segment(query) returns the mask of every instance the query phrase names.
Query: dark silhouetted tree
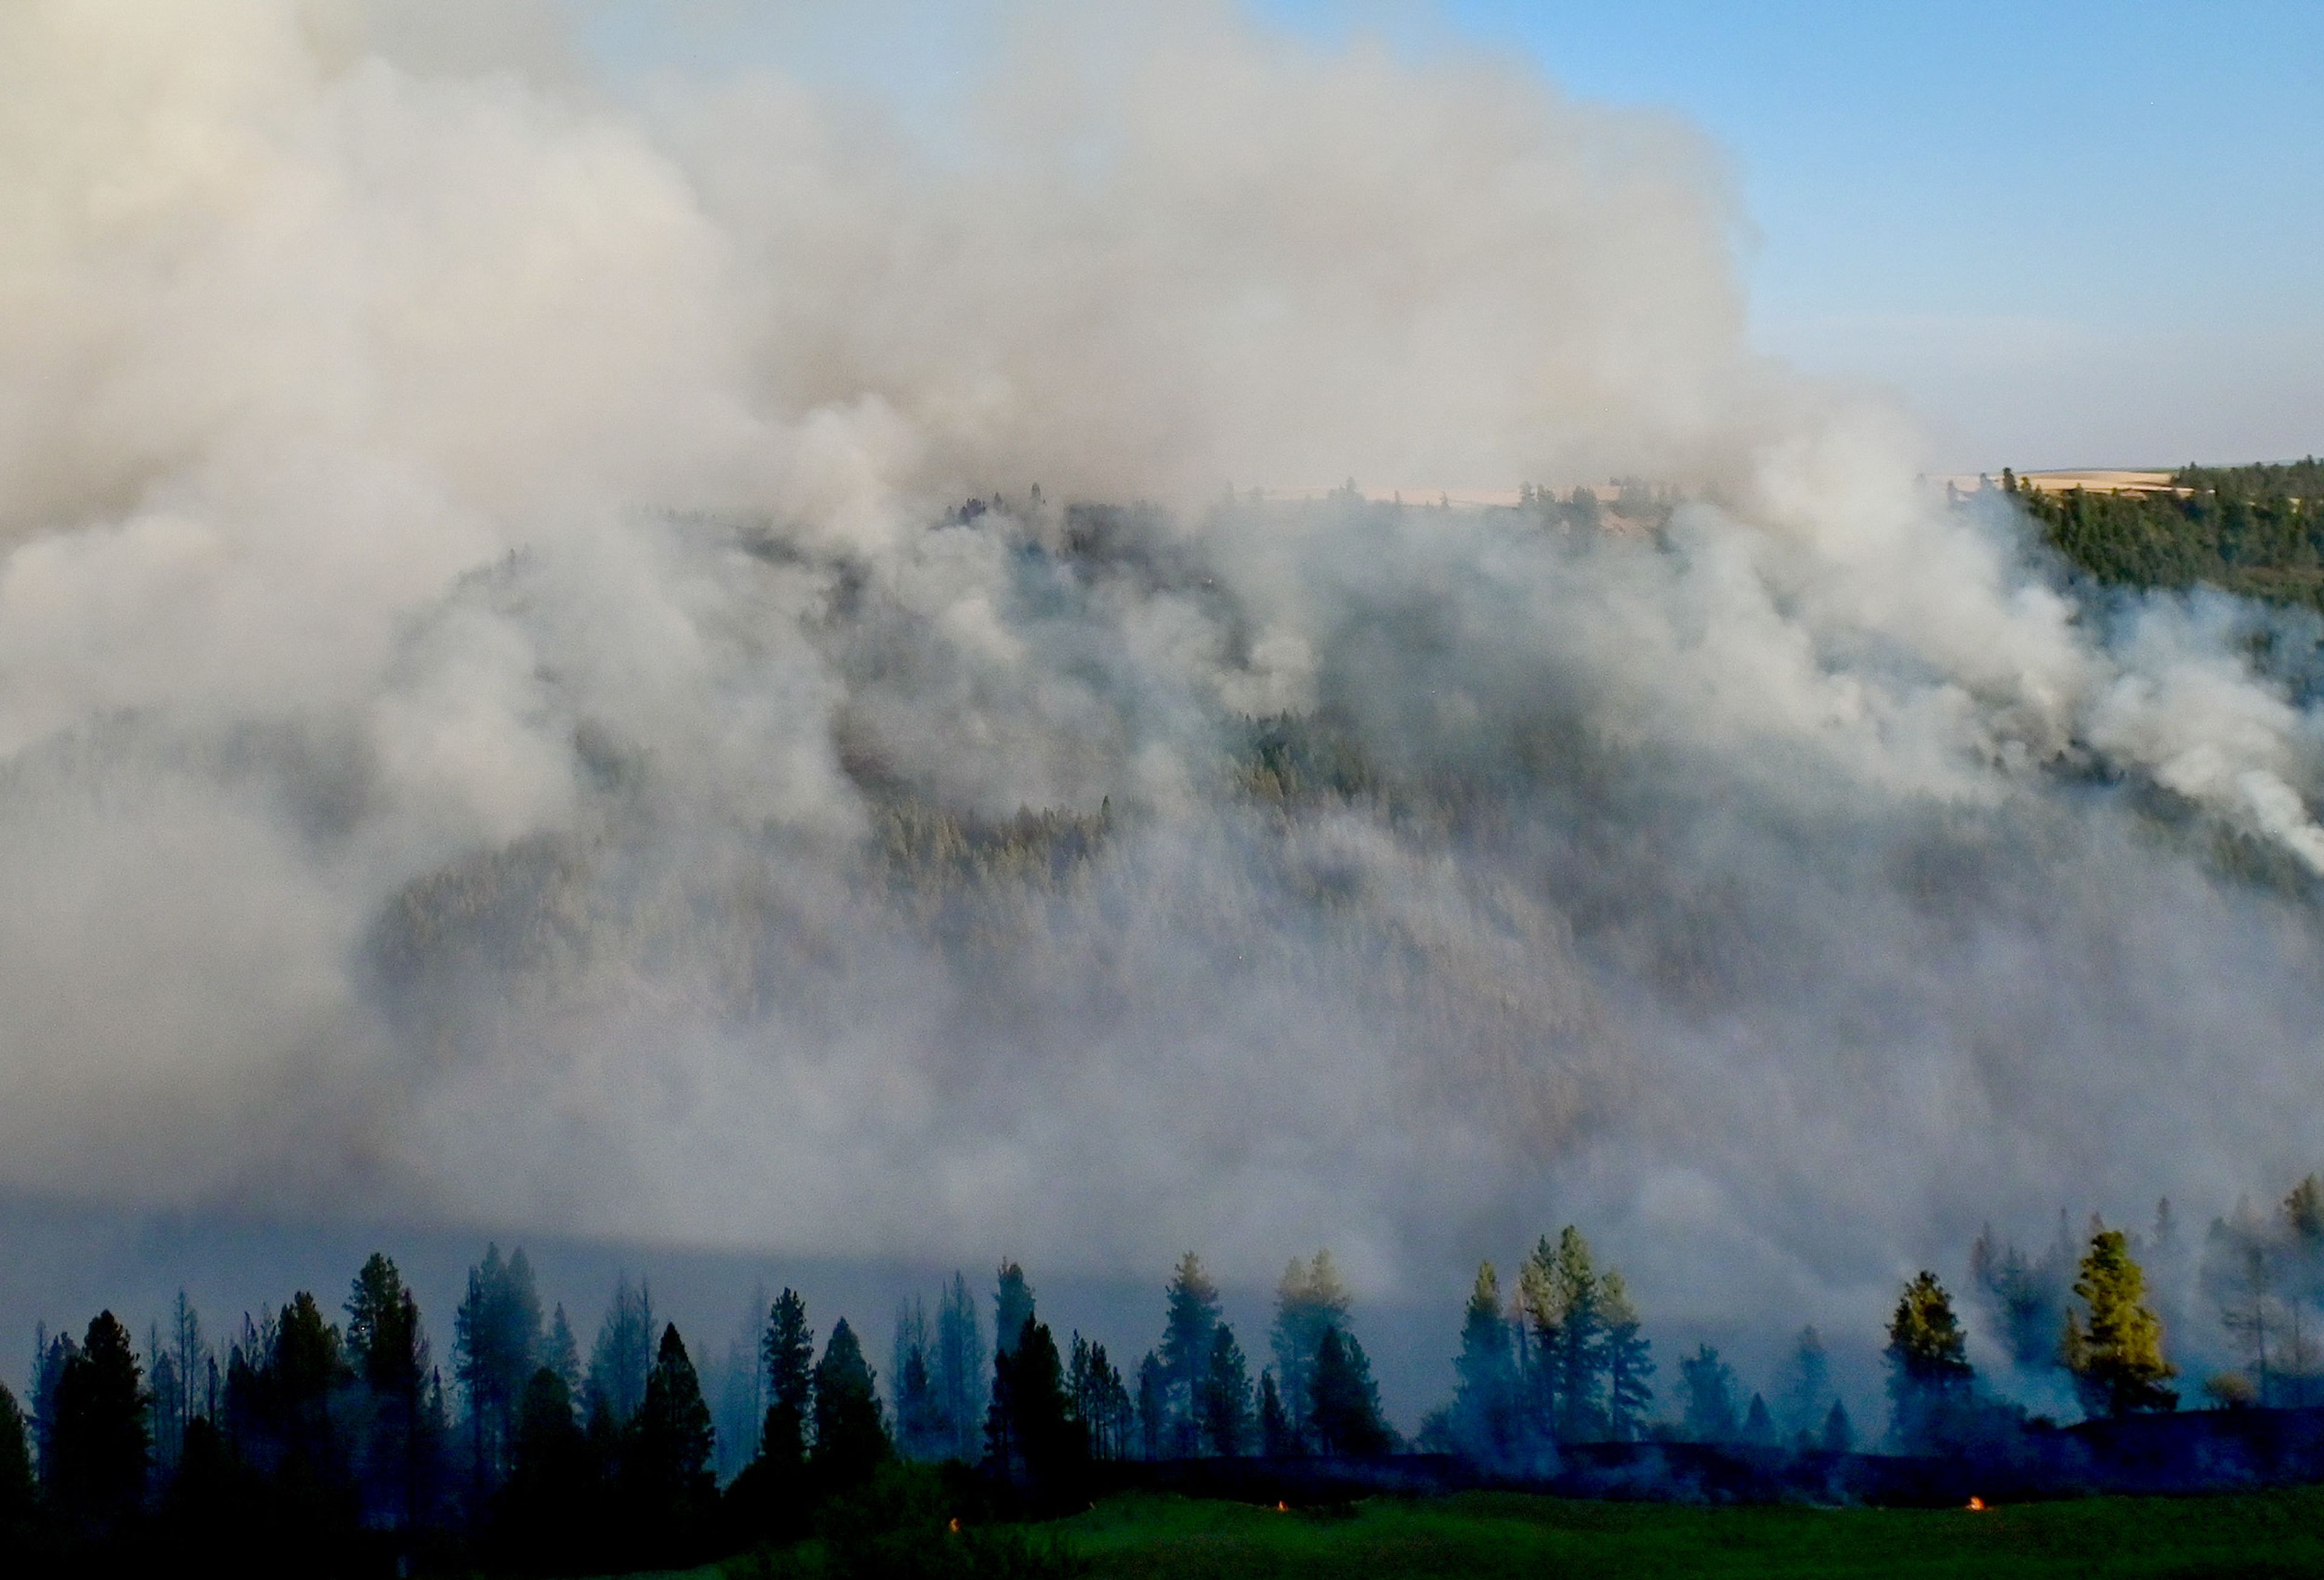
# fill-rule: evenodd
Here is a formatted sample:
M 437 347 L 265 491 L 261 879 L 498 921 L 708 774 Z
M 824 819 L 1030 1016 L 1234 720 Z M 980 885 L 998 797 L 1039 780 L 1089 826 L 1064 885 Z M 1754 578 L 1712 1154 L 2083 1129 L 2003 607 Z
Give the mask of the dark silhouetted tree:
M 1167 1288 L 1166 1327 L 1160 1351 L 1169 1392 L 1170 1452 L 1182 1457 L 1200 1453 L 1202 1391 L 1209 1372 L 1212 1345 L 1221 1310 L 1219 1292 L 1202 1267 L 1199 1258 L 1190 1250 L 1179 1260 Z
M 29 1396 L 31 1429 L 37 1470 L 44 1485 L 51 1479 L 57 1391 L 69 1362 L 78 1351 L 78 1346 L 67 1332 L 48 1335 L 43 1326 L 36 1325 L 34 1363 Z
M 1139 1365 L 1137 1403 L 1141 1456 L 1149 1461 L 1164 1458 L 1168 1452 L 1171 1439 L 1169 1393 L 1167 1371 L 1161 1358 L 1151 1349 L 1143 1357 Z
M 874 1374 L 850 1325 L 843 1318 L 835 1323 L 814 1373 L 813 1405 L 814 1441 L 809 1462 L 816 1486 L 827 1495 L 867 1484 L 880 1465 L 892 1455 L 892 1448 L 876 1392 Z
M 2069 1312 L 2062 1344 L 2063 1358 L 2088 1412 L 2120 1416 L 2137 1411 L 2175 1409 L 2179 1395 L 2162 1384 L 2177 1372 L 2162 1354 L 2162 1326 L 2146 1304 L 2143 1270 L 2130 1254 L 2126 1237 L 2122 1231 L 2106 1230 L 2094 1234 L 2073 1289 L 2082 1309 Z
M 101 1529 L 112 1528 L 136 1512 L 142 1503 L 151 1455 L 143 1373 L 130 1334 L 108 1310 L 93 1319 L 78 1351 L 66 1357 L 56 1388 L 48 1462 L 43 1463 L 44 1482 L 61 1511 L 75 1520 Z
M 576 1417 L 575 1400 L 568 1382 L 546 1363 L 535 1371 L 522 1395 L 511 1473 L 499 1498 L 498 1524 L 502 1553 L 517 1568 L 558 1571 L 584 1570 L 604 1564 L 607 1521 L 602 1467 Z
M 981 1449 L 982 1403 L 987 1394 L 987 1361 L 975 1304 L 964 1275 L 956 1271 L 938 1305 L 930 1367 L 932 1387 L 945 1443 L 942 1453 L 964 1463 L 974 1461 Z
M 0 1544 L 4 1544 L 29 1520 L 33 1507 L 35 1486 L 28 1422 L 13 1392 L 0 1383 Z
M 1714 1346 L 1701 1344 L 1695 1355 L 1679 1361 L 1681 1385 L 1684 1399 L 1682 1429 L 1689 1439 L 1705 1444 L 1734 1441 L 1738 1431 L 1734 1394 L 1735 1376 Z
M 785 1539 L 803 1533 L 812 1500 L 807 1480 L 807 1451 L 814 1392 L 814 1337 L 802 1296 L 786 1286 L 770 1306 L 760 1344 L 760 1363 L 766 1380 L 768 1403 L 755 1456 L 739 1475 L 728 1494 L 743 1530 Z
M 1609 1435 L 1617 1441 L 1628 1441 L 1639 1437 L 1655 1397 L 1651 1381 L 1655 1370 L 1650 1342 L 1643 1335 L 1641 1321 L 1620 1273 L 1609 1270 L 1604 1276 L 1600 1291 L 1600 1312 L 1605 1326 L 1604 1351 L 1607 1377 L 1606 1418 Z
M 1786 1433 L 1803 1447 L 1812 1446 L 1825 1413 L 1824 1400 L 1831 1395 L 1829 1355 L 1819 1331 L 1812 1325 L 1803 1327 L 1795 1340 L 1784 1390 L 1782 1425 Z
M 666 1325 L 637 1412 L 628 1424 L 621 1466 L 622 1481 L 632 1511 L 645 1530 L 665 1539 L 685 1537 L 707 1515 L 716 1491 L 710 1461 L 715 1446 L 711 1414 L 679 1331 Z
M 1035 1295 L 1022 1268 L 1012 1260 L 1002 1263 L 996 1275 L 994 1334 L 995 1354 L 1012 1350 L 1035 1311 Z
M 1754 1392 L 1748 1409 L 1742 1430 L 1742 1441 L 1754 1447 L 1767 1448 L 1778 1446 L 1780 1436 L 1772 1413 L 1761 1393 Z
M 1308 1262 L 1292 1258 L 1278 1284 L 1275 1316 L 1269 1336 L 1277 1383 L 1286 1415 L 1303 1447 L 1306 1424 L 1312 1416 L 1310 1385 L 1323 1332 L 1334 1327 L 1346 1332 L 1351 1311 L 1351 1299 L 1327 1250 L 1319 1250 Z
M 1271 1369 L 1262 1372 L 1259 1383 L 1259 1421 L 1262 1453 L 1270 1457 L 1297 1453 L 1297 1437 L 1284 1405 Z
M 1366 1455 L 1386 1452 L 1393 1444 L 1383 1419 L 1368 1361 L 1359 1343 L 1335 1327 L 1327 1327 L 1318 1345 L 1311 1383 L 1309 1428 L 1323 1454 Z
M 565 1386 L 569 1399 L 577 1401 L 585 1383 L 585 1375 L 580 1360 L 576 1336 L 563 1306 L 560 1301 L 554 1307 L 541 1362 L 554 1372 Z
M 470 1420 L 473 1472 L 480 1486 L 493 1484 L 504 1472 L 523 1391 L 542 1357 L 545 1344 L 541 1307 L 530 1262 L 521 1247 L 504 1261 L 493 1243 L 482 1262 L 470 1270 L 465 1298 L 455 1317 L 455 1348 L 457 1375 L 466 1394 Z
M 585 1386 L 584 1409 L 591 1414 L 602 1409 L 615 1427 L 625 1425 L 641 1404 L 647 1376 L 654 1362 L 656 1336 L 650 1286 L 642 1280 L 634 1282 L 622 1273 L 595 1339 Z
M 1503 1316 L 1497 1270 L 1489 1261 L 1480 1264 L 1463 1316 L 1460 1352 L 1455 1363 L 1456 1390 L 1447 1425 L 1456 1451 L 1477 1463 L 1489 1465 L 1505 1464 L 1517 1452 L 1517 1382 L 1508 1323 Z
M 1845 1453 L 1852 1451 L 1855 1442 L 1854 1429 L 1843 1400 L 1835 1399 L 1821 1428 L 1821 1447 L 1830 1453 Z
M 1245 1451 L 1251 1424 L 1251 1384 L 1248 1363 L 1230 1325 L 1221 1322 L 1215 1329 L 1202 1394 L 1202 1424 L 1204 1441 L 1213 1453 L 1227 1456 L 1237 1456 Z
M 354 1280 L 346 1304 L 346 1352 L 363 1388 L 364 1401 L 360 1477 L 372 1512 L 388 1514 L 406 1527 L 418 1523 L 421 1492 L 428 1478 L 420 1461 L 429 1446 L 421 1427 L 421 1402 L 430 1361 L 418 1303 L 392 1259 L 374 1252 Z

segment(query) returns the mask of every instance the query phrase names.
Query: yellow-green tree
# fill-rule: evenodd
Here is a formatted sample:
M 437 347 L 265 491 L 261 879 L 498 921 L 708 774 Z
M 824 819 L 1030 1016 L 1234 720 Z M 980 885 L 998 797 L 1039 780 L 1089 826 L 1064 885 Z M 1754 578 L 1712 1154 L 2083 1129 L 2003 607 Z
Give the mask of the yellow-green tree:
M 2130 1254 L 2126 1236 L 2122 1231 L 2102 1230 L 2093 1235 L 2072 1289 L 2081 1307 L 2068 1313 L 2061 1354 L 2089 1413 L 2118 1416 L 2142 1410 L 2175 1409 L 2179 1395 L 2162 1384 L 2178 1372 L 2163 1355 L 2163 1325 L 2146 1304 L 2144 1271 Z

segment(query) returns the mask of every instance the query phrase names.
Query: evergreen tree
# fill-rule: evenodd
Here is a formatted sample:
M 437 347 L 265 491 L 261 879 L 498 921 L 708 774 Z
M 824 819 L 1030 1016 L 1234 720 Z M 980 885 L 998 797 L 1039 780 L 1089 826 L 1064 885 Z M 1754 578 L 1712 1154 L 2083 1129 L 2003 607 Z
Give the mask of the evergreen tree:
M 1754 1447 L 1766 1448 L 1776 1446 L 1779 1442 L 1779 1434 L 1773 1415 L 1762 1394 L 1755 1391 L 1747 1412 L 1742 1432 L 1742 1441 Z
M 666 1326 L 636 1413 L 628 1423 L 620 1465 L 626 1502 L 642 1537 L 658 1550 L 663 1543 L 682 1542 L 699 1528 L 713 1505 L 716 1488 L 711 1463 L 715 1443 L 711 1414 L 681 1336 L 673 1326 Z
M 595 1337 L 585 1386 L 586 1406 L 591 1413 L 603 1409 L 615 1428 L 626 1424 L 641 1406 L 648 1373 L 655 1361 L 655 1327 L 650 1286 L 642 1280 L 633 1283 L 625 1273 L 618 1276 L 615 1289 Z
M 1733 1442 L 1738 1430 L 1734 1396 L 1735 1375 L 1714 1347 L 1701 1344 L 1695 1355 L 1679 1362 L 1681 1382 L 1685 1398 L 1682 1429 L 1690 1440 L 1703 1443 Z
M 1216 1288 L 1203 1269 L 1198 1257 L 1190 1250 L 1178 1261 L 1168 1287 L 1166 1328 L 1160 1350 L 1170 1395 L 1171 1451 L 1181 1458 L 1197 1454 L 1200 1450 L 1202 1391 L 1209 1371 L 1213 1336 L 1220 1319 L 1221 1300 Z
M 805 1469 L 815 1372 L 813 1330 L 808 1326 L 804 1298 L 787 1286 L 771 1305 L 760 1355 L 767 1375 L 769 1405 L 761 1433 L 761 1458 L 781 1476 L 793 1476 Z
M 52 1481 L 57 1393 L 67 1366 L 79 1348 L 69 1334 L 60 1332 L 51 1337 L 43 1326 L 36 1325 L 34 1365 L 30 1388 L 32 1437 L 39 1474 L 45 1486 Z
M 5 1543 L 12 1533 L 29 1519 L 32 1509 L 35 1485 L 27 1420 L 12 1391 L 0 1382 L 0 1543 Z
M 520 1569 L 578 1570 L 604 1561 L 604 1491 L 599 1461 L 577 1422 L 572 1388 L 551 1364 L 537 1368 L 522 1396 L 510 1478 L 500 1495 L 499 1521 L 503 1547 Z
M 1009 1480 L 1021 1479 L 1042 1492 L 1053 1495 L 1069 1485 L 1085 1454 L 1085 1445 L 1069 1411 L 1061 1358 L 1049 1327 L 1029 1317 L 1014 1344 L 996 1363 L 996 1379 L 1006 1374 L 1006 1389 L 996 1381 L 994 1436 L 996 1465 Z
M 1545 1236 L 1521 1277 L 1521 1289 L 1534 1315 L 1538 1355 L 1548 1374 L 1553 1433 L 1561 1441 L 1583 1441 L 1603 1435 L 1606 1428 L 1602 1391 L 1606 1344 L 1600 1280 L 1590 1246 L 1575 1226 L 1565 1226 L 1554 1250 Z
M 943 1457 L 948 1446 L 939 1421 L 929 1355 L 934 1344 L 925 1304 L 916 1296 L 899 1301 L 892 1335 L 890 1379 L 897 1450 L 904 1458 L 917 1460 Z
M 1784 1430 L 1803 1446 L 1812 1443 L 1825 1413 L 1823 1400 L 1831 1393 L 1829 1357 L 1820 1333 L 1812 1325 L 1803 1327 L 1796 1339 L 1784 1397 L 1783 1423 Z
M 975 1305 L 964 1275 L 956 1270 L 938 1306 L 932 1367 L 932 1381 L 936 1409 L 945 1437 L 945 1454 L 965 1464 L 977 1456 L 982 1428 L 981 1405 L 987 1391 L 986 1371 L 987 1360 Z
M 1283 1402 L 1271 1370 L 1262 1371 L 1259 1386 L 1259 1422 L 1263 1453 L 1272 1458 L 1297 1452 L 1296 1436 Z
M 2068 1314 L 2062 1346 L 2063 1357 L 2089 1413 L 2120 1416 L 2137 1411 L 2175 1409 L 2179 1396 L 2162 1383 L 2178 1373 L 2162 1354 L 2162 1326 L 2144 1303 L 2144 1272 L 2129 1252 L 2126 1236 L 2121 1231 L 2103 1230 L 2093 1236 L 2073 1289 L 2083 1308 Z
M 997 1270 L 995 1291 L 995 1354 L 1011 1352 L 1035 1310 L 1035 1295 L 1020 1264 L 1008 1260 Z
M 363 1430 L 358 1472 L 372 1512 L 392 1517 L 407 1528 L 416 1523 L 423 1474 L 418 1459 L 424 1446 L 420 1417 L 429 1356 L 417 1302 L 392 1260 L 375 1252 L 355 1278 L 346 1305 L 347 1356 L 363 1388 Z
M 576 1335 L 560 1301 L 554 1307 L 541 1363 L 554 1372 L 566 1390 L 569 1400 L 577 1400 L 586 1381 L 579 1356 Z
M 1243 1453 L 1250 1428 L 1251 1385 L 1247 1361 L 1230 1326 L 1222 1322 L 1215 1328 L 1202 1394 L 1201 1423 L 1204 1439 L 1212 1452 L 1227 1457 Z
M 1497 1270 L 1489 1261 L 1480 1264 L 1463 1317 L 1460 1353 L 1455 1363 L 1456 1390 L 1448 1426 L 1456 1450 L 1476 1463 L 1490 1465 L 1504 1464 L 1517 1449 L 1516 1381 L 1508 1323 L 1503 1319 Z
M 1160 1357 L 1151 1349 L 1144 1356 L 1139 1365 L 1137 1410 L 1140 1435 L 1141 1457 L 1148 1461 L 1159 1460 L 1167 1455 L 1172 1438 L 1169 1417 L 1170 1406 L 1167 1370 Z
M 318 1303 L 310 1292 L 300 1290 L 284 1307 L 275 1330 L 270 1374 L 272 1428 L 283 1461 L 279 1475 L 296 1483 L 300 1496 L 309 1501 L 310 1517 L 333 1518 L 344 1512 L 333 1506 L 348 1488 L 351 1466 L 334 1415 L 335 1396 L 353 1377 L 338 1327 L 325 1321 Z
M 1941 1443 L 1969 1397 L 1974 1372 L 1965 1354 L 1965 1335 L 1956 1317 L 1950 1296 L 1934 1274 L 1924 1270 L 1907 1284 L 1892 1316 L 1886 1354 L 1889 1369 L 1888 1388 L 1892 1403 L 1892 1432 L 1897 1443 L 1907 1449 L 1924 1450 Z
M 843 1318 L 835 1323 L 814 1373 L 813 1403 L 814 1443 L 809 1462 L 817 1485 L 827 1493 L 850 1489 L 867 1483 L 879 1466 L 892 1455 L 892 1447 L 877 1396 L 874 1374 L 850 1325 Z
M 168 1336 L 179 1394 L 173 1402 L 176 1433 L 181 1442 L 186 1430 L 197 1415 L 208 1413 L 210 1403 L 201 1391 L 208 1376 L 215 1368 L 204 1337 L 201 1321 L 186 1291 L 181 1287 L 173 1304 Z
M 475 1474 L 481 1486 L 496 1481 L 504 1469 L 524 1389 L 539 1363 L 544 1345 L 542 1314 L 530 1262 L 521 1247 L 504 1261 L 493 1243 L 482 1262 L 469 1270 L 466 1291 L 455 1320 L 456 1372 L 467 1400 Z
M 65 1359 L 56 1388 L 48 1456 L 42 1464 L 43 1479 L 60 1508 L 74 1520 L 103 1529 L 111 1527 L 138 1511 L 151 1456 L 143 1374 L 130 1335 L 108 1309 L 92 1320 L 80 1348 Z
M 1821 1447 L 1830 1453 L 1846 1453 L 1853 1450 L 1855 1439 L 1854 1428 L 1842 1400 L 1835 1399 L 1823 1424 L 1821 1439 Z
M 1277 1287 L 1276 1317 L 1269 1335 L 1277 1384 L 1295 1439 L 1304 1438 L 1305 1425 L 1312 1414 L 1310 1385 L 1323 1332 L 1333 1327 L 1347 1330 L 1352 1303 L 1327 1250 L 1319 1250 L 1307 1263 L 1293 1257 Z
M 1655 1396 L 1651 1380 L 1655 1370 L 1650 1342 L 1643 1335 L 1640 1317 L 1628 1292 L 1626 1282 L 1618 1271 L 1608 1270 L 1600 1289 L 1600 1309 L 1605 1326 L 1604 1352 L 1607 1374 L 1606 1419 L 1609 1437 L 1618 1441 L 1631 1441 L 1639 1436 Z
M 1381 1414 L 1368 1361 L 1360 1344 L 1335 1327 L 1327 1327 L 1318 1345 L 1311 1383 L 1309 1428 L 1323 1453 L 1333 1455 L 1367 1455 L 1385 1452 L 1393 1445 Z

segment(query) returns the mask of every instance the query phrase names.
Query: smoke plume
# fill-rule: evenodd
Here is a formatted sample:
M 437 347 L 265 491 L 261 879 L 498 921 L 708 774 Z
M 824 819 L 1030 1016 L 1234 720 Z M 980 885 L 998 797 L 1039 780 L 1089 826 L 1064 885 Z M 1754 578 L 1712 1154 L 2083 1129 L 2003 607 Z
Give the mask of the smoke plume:
M 1729 255 L 1737 219 L 1714 152 L 1671 121 L 1574 103 L 1508 62 L 1296 43 L 1206 5 L 1139 22 L 1039 5 L 1000 16 L 936 131 L 833 83 L 761 67 L 616 99 L 548 32 L 410 47 L 411 18 L 337 6 L 27 4 L 0 14 L 0 1187 L 174 1206 L 263 1202 L 744 1247 L 1157 1270 L 1185 1244 L 1246 1278 L 1327 1242 L 1370 1290 L 1426 1285 L 1570 1218 L 1589 1225 L 1659 1311 L 1815 1311 L 1962 1250 L 1982 1218 L 2041 1228 L 2061 1206 L 2141 1215 L 2165 1192 L 2199 1212 L 2315 1162 L 2319 743 L 2301 625 L 2201 596 L 2101 604 L 2059 581 L 2006 513 L 1953 509 L 1914 488 L 1911 433 L 1755 359 Z M 1552 485 L 1557 508 L 1437 509 L 1438 489 Z

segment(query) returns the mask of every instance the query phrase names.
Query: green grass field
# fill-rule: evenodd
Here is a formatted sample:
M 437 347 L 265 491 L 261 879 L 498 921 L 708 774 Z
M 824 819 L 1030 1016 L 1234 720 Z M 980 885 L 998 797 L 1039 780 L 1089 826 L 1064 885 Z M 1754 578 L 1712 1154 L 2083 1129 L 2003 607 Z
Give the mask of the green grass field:
M 1707 1508 L 1482 1493 L 1425 1500 L 1378 1499 L 1339 1511 L 1281 1511 L 1224 1501 L 1139 1494 L 1111 1498 L 1079 1517 L 999 1535 L 1019 1557 L 997 1563 L 936 1528 L 884 1554 L 845 1557 L 816 1542 L 694 1572 L 689 1580 L 1045 1580 L 1070 1571 L 1093 1580 L 1254 1580 L 1275 1576 L 1406 1580 L 1425 1576 L 1561 1580 L 1667 1576 L 1743 1580 L 1778 1576 L 1990 1577 L 2127 1576 L 2134 1580 L 2274 1580 L 2324 1576 L 2324 1487 L 2265 1493 L 2169 1499 L 2098 1498 L 1973 1511 L 1776 1507 Z
M 2183 1499 L 2098 1499 L 1973 1511 L 1727 1508 L 1572 1501 L 1510 1494 L 1477 1494 L 1416 1501 L 1377 1500 L 1335 1514 L 1262 1510 L 1237 1504 L 1149 1496 L 1121 1497 L 1046 1530 L 1088 1561 L 1093 1576 L 1345 1576 L 1379 1580 L 1412 1576 L 2324 1576 L 2324 1489 Z

